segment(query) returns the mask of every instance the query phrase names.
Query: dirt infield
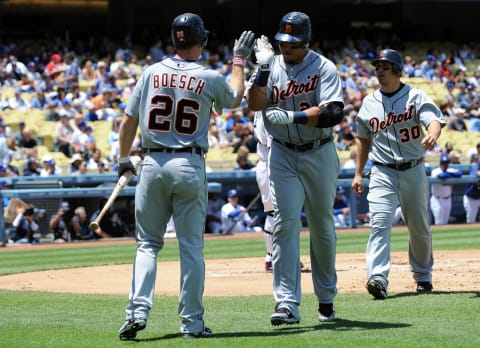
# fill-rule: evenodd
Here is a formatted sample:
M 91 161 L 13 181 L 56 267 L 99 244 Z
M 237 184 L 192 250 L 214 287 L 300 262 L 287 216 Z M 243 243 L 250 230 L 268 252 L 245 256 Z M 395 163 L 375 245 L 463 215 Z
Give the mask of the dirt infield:
M 0 288 L 12 290 L 39 291 L 96 294 L 128 294 L 130 283 L 132 264 L 44 271 L 0 276 Z M 263 258 L 245 258 L 239 259 L 206 260 L 206 296 L 242 296 L 272 294 L 272 275 L 264 271 Z M 433 275 L 434 291 L 480 291 L 480 250 L 460 250 L 458 251 L 434 251 L 435 262 Z M 366 274 L 364 253 L 357 254 L 337 254 L 338 293 L 365 293 Z M 414 291 L 415 285 L 408 265 L 407 252 L 394 252 L 392 256 L 392 265 L 390 276 L 389 293 L 395 293 Z M 156 295 L 179 295 L 179 262 L 158 262 Z M 302 260 L 308 270 L 302 273 L 302 293 L 313 293 L 311 277 L 308 271 L 310 264 L 308 256 L 304 255 Z M 75 247 L 75 245 L 44 245 L 36 246 L 12 247 L 17 250 L 30 247 L 34 248 Z M 259 233 L 248 235 L 236 235 L 231 238 L 264 238 Z M 114 241 L 94 242 L 103 244 L 118 243 L 134 243 L 133 239 L 132 240 Z

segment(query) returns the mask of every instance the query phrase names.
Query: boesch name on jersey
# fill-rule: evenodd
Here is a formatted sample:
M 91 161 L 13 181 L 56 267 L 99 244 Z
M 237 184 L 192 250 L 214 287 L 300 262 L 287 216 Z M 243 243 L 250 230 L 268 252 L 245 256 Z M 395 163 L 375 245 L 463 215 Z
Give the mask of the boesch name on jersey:
M 206 81 L 195 76 L 191 75 L 182 74 L 174 73 L 163 73 L 152 75 L 152 80 L 153 88 L 157 89 L 160 88 L 165 88 L 180 89 L 189 91 L 196 94 L 201 94 L 206 84 Z

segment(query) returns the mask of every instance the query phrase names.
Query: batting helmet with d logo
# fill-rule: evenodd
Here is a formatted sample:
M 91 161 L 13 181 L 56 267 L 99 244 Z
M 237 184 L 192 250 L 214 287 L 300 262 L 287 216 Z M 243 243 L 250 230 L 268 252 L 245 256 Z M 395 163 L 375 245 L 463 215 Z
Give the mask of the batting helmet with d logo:
M 192 13 L 185 13 L 178 16 L 173 20 L 172 25 L 171 31 L 172 39 L 174 43 L 177 48 L 181 48 L 186 46 L 190 46 L 198 44 L 205 46 L 207 42 L 208 36 L 209 31 L 205 29 L 203 21 L 200 16 Z
M 291 12 L 284 15 L 279 25 L 279 29 L 275 37 L 276 40 L 282 42 L 309 42 L 311 39 L 311 26 L 309 17 L 305 13 L 299 12 Z

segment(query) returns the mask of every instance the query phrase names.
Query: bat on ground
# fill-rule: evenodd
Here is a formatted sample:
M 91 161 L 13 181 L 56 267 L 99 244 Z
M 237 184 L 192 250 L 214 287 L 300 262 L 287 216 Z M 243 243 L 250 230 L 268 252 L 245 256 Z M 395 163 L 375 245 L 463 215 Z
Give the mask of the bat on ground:
M 119 178 L 114 189 L 110 195 L 107 201 L 99 213 L 95 220 L 90 223 L 89 227 L 95 232 L 99 229 L 99 225 L 104 215 L 108 212 L 116 198 L 117 198 L 122 190 L 128 183 L 133 176 L 133 171 L 128 170 Z M 132 156 L 130 159 L 138 174 L 141 161 L 141 158 L 138 156 Z
M 245 209 L 245 212 L 240 213 L 240 215 L 235 219 L 234 220 L 232 224 L 228 229 L 228 230 L 223 233 L 226 234 L 230 234 L 233 229 L 239 220 L 242 219 L 244 214 L 249 211 L 261 196 L 261 192 L 259 192 L 249 204 Z

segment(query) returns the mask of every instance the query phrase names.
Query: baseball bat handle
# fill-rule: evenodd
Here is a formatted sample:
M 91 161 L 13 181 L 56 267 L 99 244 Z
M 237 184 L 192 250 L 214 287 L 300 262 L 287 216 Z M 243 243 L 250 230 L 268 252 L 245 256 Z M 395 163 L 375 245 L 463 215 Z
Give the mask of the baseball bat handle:
M 104 216 L 109 210 L 113 203 L 119 195 L 124 187 L 125 187 L 133 176 L 133 173 L 130 169 L 123 174 L 119 178 L 115 187 L 104 206 L 102 208 L 95 220 L 91 222 L 89 226 L 94 232 L 98 232 L 100 222 Z M 140 166 L 141 158 L 132 158 L 132 162 L 137 172 L 138 172 Z

